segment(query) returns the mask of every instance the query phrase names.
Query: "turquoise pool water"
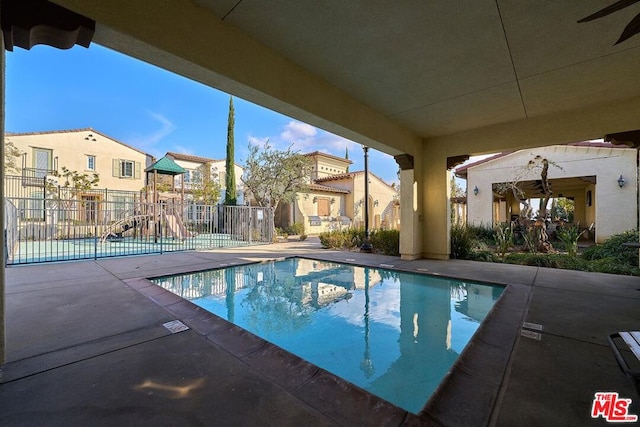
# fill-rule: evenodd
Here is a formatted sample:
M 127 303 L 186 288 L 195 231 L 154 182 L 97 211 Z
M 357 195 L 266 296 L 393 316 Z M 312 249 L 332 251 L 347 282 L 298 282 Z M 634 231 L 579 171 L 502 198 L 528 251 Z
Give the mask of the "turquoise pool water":
M 444 278 L 300 258 L 248 265 L 153 279 L 160 286 L 314 364 L 410 412 L 418 413 L 438 386 L 502 292 L 503 287 Z

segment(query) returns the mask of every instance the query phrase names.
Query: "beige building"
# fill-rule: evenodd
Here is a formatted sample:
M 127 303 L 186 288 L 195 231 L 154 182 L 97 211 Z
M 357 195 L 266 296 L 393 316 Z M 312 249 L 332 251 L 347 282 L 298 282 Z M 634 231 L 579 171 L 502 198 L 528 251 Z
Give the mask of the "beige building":
M 219 184 L 221 189 L 220 202 L 224 200 L 226 189 L 226 170 L 225 159 L 214 159 L 203 157 L 172 152 L 167 152 L 166 156 L 171 159 L 177 164 L 186 170 L 185 175 L 175 175 L 174 180 L 176 190 L 180 191 L 183 187 L 186 193 L 187 193 L 200 183 L 210 179 L 214 180 Z M 243 204 L 243 192 L 240 179 L 243 173 L 243 168 L 234 163 L 234 171 L 237 190 L 237 205 Z
M 294 204 L 281 204 L 276 212 L 275 221 L 276 226 L 283 228 L 294 223 L 302 223 L 306 234 L 313 234 L 345 227 L 364 227 L 364 172 L 360 171 L 349 173 L 348 168 L 352 161 L 321 152 L 305 154 L 313 160 L 309 191 L 299 194 Z M 396 189 L 369 172 L 369 225 L 371 229 L 386 228 L 398 229 L 400 224 L 400 207 Z
M 511 221 L 521 213 L 521 203 L 508 191 L 502 191 L 505 182 L 516 182 L 527 199 L 539 199 L 543 194 L 540 189 L 541 167 L 527 167 L 527 164 L 536 165 L 536 158 L 548 159 L 549 163 L 548 175 L 553 197 L 573 200 L 574 209 L 573 222 L 590 229 L 590 237 L 599 243 L 614 235 L 637 227 L 637 150 L 600 142 L 582 142 L 568 145 L 557 145 L 504 153 L 459 168 L 455 174 L 467 179 L 467 223 L 478 225 L 489 225 Z
M 90 176 L 97 174 L 99 178 L 97 187 L 123 191 L 139 191 L 145 186 L 143 170 L 152 163 L 153 159 L 151 155 L 114 139 L 92 129 L 84 129 L 27 133 L 7 133 L 6 138 L 13 143 L 20 153 L 17 163 L 20 168 L 20 186 L 8 185 L 6 196 L 13 197 L 18 196 L 33 197 L 33 191 L 29 191 L 28 187 L 34 187 L 37 193 L 44 177 L 63 186 L 62 178 L 55 176 L 61 173 L 63 168 Z

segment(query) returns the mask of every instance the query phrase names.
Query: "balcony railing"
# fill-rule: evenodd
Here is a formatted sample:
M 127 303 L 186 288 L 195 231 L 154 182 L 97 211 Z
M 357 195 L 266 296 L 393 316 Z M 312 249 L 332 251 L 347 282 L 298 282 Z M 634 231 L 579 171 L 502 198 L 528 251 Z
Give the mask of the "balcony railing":
M 44 186 L 45 179 L 48 175 L 52 175 L 56 173 L 55 170 L 35 168 L 22 168 L 22 186 Z

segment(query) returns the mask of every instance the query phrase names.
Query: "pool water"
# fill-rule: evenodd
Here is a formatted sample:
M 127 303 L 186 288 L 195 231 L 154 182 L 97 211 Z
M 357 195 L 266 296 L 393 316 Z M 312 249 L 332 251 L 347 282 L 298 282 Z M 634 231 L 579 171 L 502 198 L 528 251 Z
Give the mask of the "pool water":
M 294 354 L 410 412 L 418 413 L 438 386 L 502 292 L 504 287 L 424 275 L 300 258 L 291 258 L 286 260 L 248 265 L 153 279 L 160 286 Z

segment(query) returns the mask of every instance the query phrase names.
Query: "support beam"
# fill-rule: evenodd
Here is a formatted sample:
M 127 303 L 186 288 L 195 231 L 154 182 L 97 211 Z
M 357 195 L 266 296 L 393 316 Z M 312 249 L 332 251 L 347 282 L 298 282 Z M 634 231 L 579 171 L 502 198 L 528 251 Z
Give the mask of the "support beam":
M 593 139 L 602 138 L 607 134 L 612 134 L 640 129 L 640 97 L 618 101 L 612 104 L 606 104 L 586 107 L 581 109 L 562 112 L 547 116 L 540 116 L 476 129 L 464 132 L 431 138 L 425 141 L 428 145 L 440 146 L 446 153 L 447 157 L 469 154 L 474 155 L 568 143 Z
M 449 201 L 450 193 L 450 173 L 447 169 L 447 155 L 442 146 L 426 145 L 424 149 L 423 160 L 423 192 L 424 196 L 423 205 L 424 214 L 423 237 L 423 257 L 433 259 L 449 259 L 450 253 L 450 205 Z
M 422 203 L 424 182 L 422 178 L 422 157 L 420 153 L 416 157 L 404 155 L 398 156 L 396 160 L 400 166 L 400 218 L 400 250 L 401 258 L 407 260 L 412 260 L 422 258 L 422 242 L 423 226 Z

